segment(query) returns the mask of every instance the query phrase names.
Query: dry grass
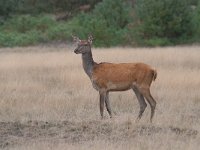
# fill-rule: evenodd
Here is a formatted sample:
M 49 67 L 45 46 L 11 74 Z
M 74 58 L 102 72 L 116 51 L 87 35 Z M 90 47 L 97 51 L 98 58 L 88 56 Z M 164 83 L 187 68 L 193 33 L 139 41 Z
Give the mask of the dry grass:
M 93 50 L 94 59 L 98 62 L 106 61 L 109 62 L 144 62 L 156 68 L 158 73 L 158 77 L 151 87 L 152 94 L 157 101 L 157 107 L 155 116 L 152 124 L 149 123 L 150 108 L 148 106 L 143 117 L 139 123 L 134 122 L 137 116 L 139 110 L 139 106 L 135 96 L 132 91 L 112 93 L 110 98 L 112 108 L 115 113 L 114 118 L 110 120 L 107 113 L 105 120 L 100 120 L 99 109 L 98 93 L 93 89 L 89 80 L 82 69 L 80 56 L 76 55 L 72 52 L 73 48 L 58 47 L 37 47 L 6 49 L 0 49 L 0 148 L 19 150 L 27 149 L 31 150 L 36 149 L 68 149 L 72 150 L 87 149 L 133 149 L 137 150 L 156 149 L 198 149 L 200 145 L 200 47 L 196 46 L 190 47 L 146 48 L 121 48 L 99 49 Z

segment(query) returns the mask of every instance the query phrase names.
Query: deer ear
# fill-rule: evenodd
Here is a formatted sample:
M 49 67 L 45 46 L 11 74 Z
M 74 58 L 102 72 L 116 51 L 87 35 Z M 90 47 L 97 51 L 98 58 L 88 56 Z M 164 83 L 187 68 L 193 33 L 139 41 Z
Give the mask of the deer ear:
M 72 36 L 74 42 L 78 43 L 79 41 L 80 43 L 80 39 L 76 36 L 75 37 L 72 33 L 71 37 Z
M 88 37 L 88 41 L 91 45 L 93 40 L 93 39 L 92 35 L 89 35 Z

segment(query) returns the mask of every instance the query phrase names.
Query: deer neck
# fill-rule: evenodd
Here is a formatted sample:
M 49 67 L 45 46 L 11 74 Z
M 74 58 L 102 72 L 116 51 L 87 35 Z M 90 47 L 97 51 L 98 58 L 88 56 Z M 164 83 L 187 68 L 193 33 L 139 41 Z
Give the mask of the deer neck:
M 92 56 L 92 52 L 91 51 L 83 54 L 82 55 L 82 61 L 84 70 L 89 77 L 91 78 L 93 69 L 95 63 Z

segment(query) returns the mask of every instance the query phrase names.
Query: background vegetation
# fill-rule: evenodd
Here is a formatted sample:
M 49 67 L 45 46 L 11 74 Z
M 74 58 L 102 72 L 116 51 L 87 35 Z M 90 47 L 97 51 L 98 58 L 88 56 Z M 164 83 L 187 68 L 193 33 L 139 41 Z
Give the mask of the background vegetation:
M 71 33 L 76 34 L 82 38 L 86 38 L 88 34 L 92 34 L 95 38 L 94 45 L 99 47 L 104 46 L 108 47 L 109 46 L 128 45 L 133 46 L 159 46 L 196 43 L 200 41 L 200 0 L 139 0 L 59 0 L 0 0 L 0 47 L 24 46 L 54 41 L 67 41 L 71 40 Z

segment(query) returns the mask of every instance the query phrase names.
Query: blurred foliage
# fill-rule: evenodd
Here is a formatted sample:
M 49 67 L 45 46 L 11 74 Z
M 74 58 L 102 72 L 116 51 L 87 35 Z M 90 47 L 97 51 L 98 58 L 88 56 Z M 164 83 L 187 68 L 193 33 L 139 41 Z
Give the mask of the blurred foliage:
M 139 46 L 163 46 L 196 42 L 200 42 L 200 0 L 116 0 L 46 0 L 0 0 L 0 46 L 24 46 L 47 42 L 72 40 L 71 34 L 74 34 L 78 36 L 82 39 L 87 38 L 88 34 L 92 34 L 94 37 L 94 45 L 98 47 L 104 47 L 124 45 Z M 55 14 L 58 12 L 71 12 L 73 17 L 66 19 L 68 20 L 56 21 Z M 89 5 L 89 11 L 83 11 L 81 6 L 86 6 Z
M 18 13 L 34 14 L 45 13 L 51 13 L 67 11 L 72 13 L 78 11 L 80 6 L 86 5 L 90 5 L 91 8 L 93 8 L 95 4 L 96 4 L 102 0 L 0 0 L 0 16 L 8 16 L 9 14 Z
M 77 26 L 81 26 L 83 28 L 77 28 L 82 30 L 74 30 L 74 32 L 78 35 L 82 34 L 81 37 L 86 38 L 88 34 L 92 34 L 95 38 L 94 45 L 97 46 L 114 46 L 121 45 L 125 44 L 125 40 L 124 37 L 127 31 L 127 26 L 131 21 L 130 13 L 131 9 L 131 7 L 123 0 L 114 0 L 116 1 L 110 0 L 104 0 L 103 2 L 99 3 L 96 5 L 94 10 L 89 14 L 81 14 L 74 19 L 78 22 Z
M 193 21 L 192 19 L 193 23 L 192 21 L 193 24 L 193 28 L 194 26 L 193 30 L 195 34 L 195 40 L 198 42 L 200 42 L 200 1 L 199 1 L 197 6 L 194 12 L 193 17 Z
M 200 0 L 190 0 L 187 2 L 191 5 L 197 5 L 199 1 Z
M 71 34 L 75 34 L 83 38 L 87 38 L 88 34 L 92 34 L 95 38 L 94 43 L 95 46 L 107 46 L 126 45 L 125 35 L 129 32 L 127 30 L 127 26 L 131 21 L 130 13 L 131 7 L 127 3 L 122 0 L 105 0 L 95 6 L 94 10 L 90 13 L 81 13 L 69 21 L 65 22 L 65 21 L 58 22 L 50 15 L 41 15 L 37 16 L 29 15 L 16 15 L 9 19 L 1 26 L 0 31 L 2 31 L 0 41 L 0 46 L 14 46 L 16 45 L 25 46 L 29 44 L 36 44 L 40 42 L 46 42 L 54 40 L 59 40 L 63 41 L 71 39 Z M 32 35 L 34 37 L 28 37 Z M 30 41 L 33 40 L 33 43 Z
M 149 42 L 150 40 L 151 45 L 158 45 L 158 43 L 162 45 L 174 44 L 181 43 L 183 39 L 184 38 L 188 38 L 193 34 L 192 31 L 192 22 L 191 7 L 188 3 L 188 0 L 147 0 L 149 1 L 143 0 L 138 0 L 136 4 L 135 10 L 136 12 L 137 20 L 134 31 L 136 31 L 134 36 L 139 40 L 141 44 L 144 44 Z M 155 40 L 155 44 L 151 43 Z M 157 41 L 160 41 L 163 40 L 163 42 L 159 42 Z
M 51 17 L 47 16 L 34 17 L 29 15 L 23 15 L 19 16 L 14 16 L 6 21 L 1 27 L 0 30 L 0 46 L 16 46 L 16 45 L 20 46 L 24 46 L 41 42 L 47 41 L 46 33 L 45 32 L 51 27 L 55 25 L 56 25 L 56 23 Z
M 94 8 L 93 14 L 98 18 L 106 22 L 107 27 L 113 27 L 121 29 L 125 27 L 130 21 L 131 20 L 130 13 L 131 8 L 130 5 L 123 0 L 114 0 L 116 1 L 110 0 L 104 0 L 104 1 L 96 5 L 95 10 Z

